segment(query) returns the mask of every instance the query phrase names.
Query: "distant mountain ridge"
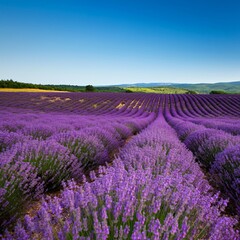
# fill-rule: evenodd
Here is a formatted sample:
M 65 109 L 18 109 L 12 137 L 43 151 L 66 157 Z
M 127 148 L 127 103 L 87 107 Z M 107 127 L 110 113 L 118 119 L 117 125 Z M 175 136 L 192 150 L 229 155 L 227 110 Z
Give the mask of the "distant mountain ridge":
M 236 81 L 232 82 L 228 82 L 208 83 L 191 83 L 193 84 L 187 83 L 170 83 L 166 82 L 152 83 L 143 83 L 125 84 L 115 85 L 113 86 L 125 88 L 132 87 L 142 87 L 149 88 L 160 87 L 164 86 L 176 88 L 186 89 L 195 91 L 199 93 L 208 93 L 214 90 L 220 90 L 224 91 L 228 93 L 240 93 L 240 81 Z
M 208 93 L 215 90 L 219 90 L 224 91 L 228 93 L 240 93 L 240 81 L 236 81 L 234 82 L 226 82 L 212 83 L 208 83 L 190 84 L 172 84 L 171 86 L 173 87 L 186 88 L 190 90 L 196 91 L 200 93 Z
M 152 87 L 165 86 L 169 86 L 175 83 L 161 82 L 163 83 L 140 83 L 126 84 L 112 85 L 110 86 L 122 87 L 126 88 L 127 87 Z
M 108 85 L 109 86 L 126 87 L 153 87 L 164 86 L 168 86 L 175 85 L 173 86 L 182 85 L 215 85 L 221 85 L 230 84 L 239 85 L 240 83 L 240 81 L 235 81 L 231 82 L 226 82 L 208 83 L 183 83 L 165 82 L 161 82 L 143 83 L 134 83 L 124 84 Z

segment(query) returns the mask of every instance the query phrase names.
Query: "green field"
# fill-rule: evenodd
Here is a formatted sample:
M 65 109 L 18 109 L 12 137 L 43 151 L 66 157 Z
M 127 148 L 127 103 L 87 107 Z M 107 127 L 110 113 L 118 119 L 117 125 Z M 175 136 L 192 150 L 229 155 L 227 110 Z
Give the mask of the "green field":
M 168 87 L 137 87 L 127 87 L 129 88 L 124 88 L 128 91 L 134 92 L 149 93 L 167 94 L 184 94 L 189 93 L 189 91 L 185 89 L 176 88 Z

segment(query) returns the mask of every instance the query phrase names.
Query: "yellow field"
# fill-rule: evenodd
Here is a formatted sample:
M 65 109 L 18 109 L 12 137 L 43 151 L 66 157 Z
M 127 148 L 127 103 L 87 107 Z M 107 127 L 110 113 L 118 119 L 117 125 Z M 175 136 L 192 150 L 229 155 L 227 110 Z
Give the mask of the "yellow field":
M 17 89 L 13 88 L 0 88 L 0 92 L 67 92 L 65 91 L 48 90 L 38 89 L 24 88 L 18 88 L 20 89 L 16 88 Z
M 129 87 L 124 89 L 129 90 L 133 92 L 150 93 L 167 94 L 184 94 L 188 92 L 188 90 L 184 89 L 168 87 Z

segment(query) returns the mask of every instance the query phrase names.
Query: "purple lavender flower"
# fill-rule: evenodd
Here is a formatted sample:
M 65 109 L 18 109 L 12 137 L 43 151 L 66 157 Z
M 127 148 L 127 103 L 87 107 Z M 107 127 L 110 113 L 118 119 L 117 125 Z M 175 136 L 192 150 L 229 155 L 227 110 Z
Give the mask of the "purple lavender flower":
M 12 158 L 11 162 L 20 164 L 29 163 L 40 178 L 41 178 L 44 183 L 46 190 L 58 188 L 63 180 L 71 179 L 72 177 L 76 177 L 80 170 L 77 160 L 67 149 L 59 144 L 55 141 L 51 140 L 45 141 L 39 141 L 33 140 L 22 143 L 17 144 L 11 150 L 14 154 Z
M 237 144 L 238 140 L 236 142 L 233 136 L 222 131 L 216 130 L 200 130 L 202 131 L 197 131 L 191 134 L 184 142 L 189 149 L 194 153 L 199 161 L 208 169 L 209 169 L 211 165 L 214 161 L 216 154 L 222 151 L 227 147 L 232 145 Z
M 220 186 L 222 191 L 225 193 L 226 197 L 230 197 L 230 198 L 233 202 L 236 208 L 238 215 L 240 215 L 240 205 L 239 201 L 240 197 L 240 184 L 239 180 L 240 174 L 240 145 L 235 146 L 227 148 L 222 152 L 218 154 L 217 155 L 215 161 L 210 170 L 210 173 L 213 174 L 216 183 Z
M 61 133 L 57 135 L 53 136 L 52 140 L 53 139 L 68 148 L 71 153 L 77 157 L 80 166 L 85 172 L 90 170 L 94 167 L 100 164 L 102 164 L 108 160 L 108 154 L 104 146 L 100 140 L 96 137 L 87 134 L 82 132 L 83 131 L 73 131 L 71 132 Z

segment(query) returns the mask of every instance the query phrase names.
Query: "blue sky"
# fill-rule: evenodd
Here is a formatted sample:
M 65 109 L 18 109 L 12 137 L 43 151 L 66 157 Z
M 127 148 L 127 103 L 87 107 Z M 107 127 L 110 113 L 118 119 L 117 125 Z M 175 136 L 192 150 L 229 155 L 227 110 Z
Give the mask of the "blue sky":
M 174 82 L 181 83 L 236 81 L 240 81 L 240 1 L 230 0 L 200 0 L 148 0 L 144 1 L 138 0 L 0 0 L 0 79 L 12 79 L 17 81 L 48 84 L 101 85 L 143 82 Z

